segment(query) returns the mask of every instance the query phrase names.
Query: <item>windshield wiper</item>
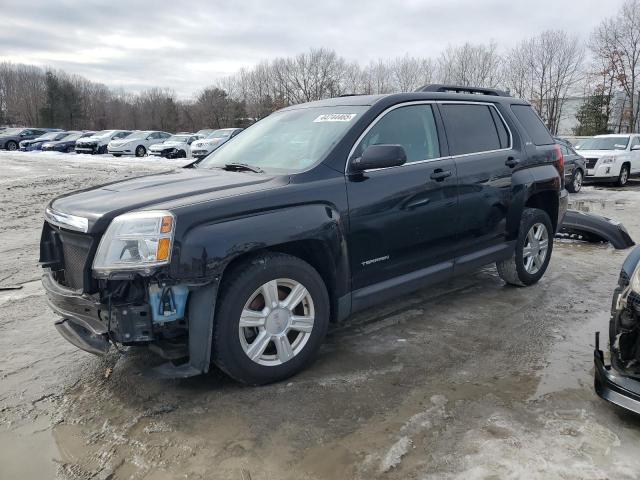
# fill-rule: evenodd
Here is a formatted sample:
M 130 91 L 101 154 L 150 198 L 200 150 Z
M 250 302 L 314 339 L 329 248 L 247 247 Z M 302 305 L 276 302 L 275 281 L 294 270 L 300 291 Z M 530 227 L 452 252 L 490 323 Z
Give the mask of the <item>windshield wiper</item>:
M 236 171 L 250 171 L 256 173 L 264 173 L 264 170 L 256 166 L 251 165 L 244 163 L 234 163 L 225 164 L 225 170 Z

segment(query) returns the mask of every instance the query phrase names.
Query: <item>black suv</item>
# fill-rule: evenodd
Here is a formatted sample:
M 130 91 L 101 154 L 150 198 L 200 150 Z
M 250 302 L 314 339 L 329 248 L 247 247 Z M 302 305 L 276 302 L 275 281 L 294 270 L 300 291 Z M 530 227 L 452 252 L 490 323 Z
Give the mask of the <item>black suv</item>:
M 235 379 L 254 385 L 283 379 L 306 367 L 317 353 L 329 324 L 371 305 L 494 262 L 501 277 L 509 284 L 528 286 L 540 280 L 550 262 L 554 234 L 566 210 L 562 152 L 530 105 L 496 90 L 448 86 L 428 86 L 415 93 L 343 97 L 287 107 L 258 122 L 199 163 L 157 175 L 141 177 L 58 197 L 47 206 L 42 234 L 40 261 L 45 270 L 43 282 L 52 309 L 63 318 L 55 322 L 60 333 L 75 346 L 94 353 L 105 353 L 112 343 L 146 345 L 170 361 L 155 369 L 156 374 L 177 377 L 206 373 L 213 362 Z

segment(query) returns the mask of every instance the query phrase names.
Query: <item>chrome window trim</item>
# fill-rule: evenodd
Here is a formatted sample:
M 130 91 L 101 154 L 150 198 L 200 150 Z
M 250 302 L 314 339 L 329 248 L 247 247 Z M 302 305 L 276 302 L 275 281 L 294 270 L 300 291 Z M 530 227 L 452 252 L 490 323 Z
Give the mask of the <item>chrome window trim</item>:
M 494 109 L 503 123 L 509 137 L 509 146 L 505 148 L 456 155 L 444 156 L 421 160 L 416 161 L 393 167 L 387 167 L 362 170 L 367 172 L 385 170 L 391 168 L 401 168 L 407 166 L 442 160 L 459 158 L 482 154 L 495 153 L 513 149 L 513 135 L 504 117 L 494 103 L 488 102 L 463 101 L 453 100 L 418 100 L 397 104 L 387 108 L 375 118 L 358 138 L 350 150 L 345 166 L 345 174 L 349 174 L 349 165 L 355 150 L 361 141 L 376 124 L 389 112 L 401 107 L 414 105 L 449 104 L 474 105 L 484 105 Z
M 59 227 L 81 232 L 88 233 L 89 221 L 87 218 L 68 214 L 54 210 L 49 207 L 46 207 L 45 212 L 45 217 L 46 221 Z

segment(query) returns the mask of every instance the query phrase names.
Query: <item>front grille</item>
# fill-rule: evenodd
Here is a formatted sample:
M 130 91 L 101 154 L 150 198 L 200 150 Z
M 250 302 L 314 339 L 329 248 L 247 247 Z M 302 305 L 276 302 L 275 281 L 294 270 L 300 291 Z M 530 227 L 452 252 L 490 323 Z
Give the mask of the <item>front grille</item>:
M 594 168 L 598 160 L 598 158 L 586 158 L 585 164 L 586 162 L 586 168 L 590 169 Z
M 84 280 L 88 257 L 91 247 L 91 237 L 84 235 L 76 235 L 60 231 L 60 238 L 62 246 L 64 269 L 64 277 L 68 287 L 75 289 L 84 289 Z

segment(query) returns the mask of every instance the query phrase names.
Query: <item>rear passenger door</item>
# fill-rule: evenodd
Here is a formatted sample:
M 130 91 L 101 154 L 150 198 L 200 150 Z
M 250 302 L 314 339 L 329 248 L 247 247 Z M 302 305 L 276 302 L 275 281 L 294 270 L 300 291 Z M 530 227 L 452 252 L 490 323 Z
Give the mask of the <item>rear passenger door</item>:
M 473 267 L 486 263 L 505 246 L 507 213 L 511 202 L 512 186 L 511 174 L 519 159 L 517 153 L 513 151 L 511 134 L 495 106 L 487 103 L 442 102 L 440 106 L 447 136 L 449 151 L 455 162 L 458 175 L 458 191 L 457 242 L 456 269 L 465 265 Z

